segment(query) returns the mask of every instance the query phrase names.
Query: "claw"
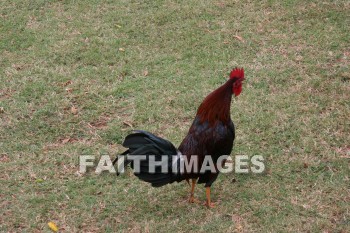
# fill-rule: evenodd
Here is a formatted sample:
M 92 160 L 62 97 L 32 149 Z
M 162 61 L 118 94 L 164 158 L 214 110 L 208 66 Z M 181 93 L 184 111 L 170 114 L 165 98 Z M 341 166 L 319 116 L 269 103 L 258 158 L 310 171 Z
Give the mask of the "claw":
M 200 201 L 192 196 L 189 198 L 189 203 L 198 203 L 196 204 L 200 203 Z
M 215 205 L 212 201 L 211 203 L 210 192 L 210 187 L 206 187 L 206 194 L 207 200 L 205 204 L 208 208 L 212 208 L 216 206 Z
M 211 202 L 210 203 L 206 202 L 205 201 L 205 206 L 208 208 L 214 208 L 216 206 L 215 203 Z
M 197 179 L 196 181 L 196 179 L 192 179 L 192 184 L 190 194 L 189 202 L 192 203 L 199 203 L 200 201 L 194 198 L 194 191 Z M 187 180 L 188 182 L 189 184 L 189 180 Z

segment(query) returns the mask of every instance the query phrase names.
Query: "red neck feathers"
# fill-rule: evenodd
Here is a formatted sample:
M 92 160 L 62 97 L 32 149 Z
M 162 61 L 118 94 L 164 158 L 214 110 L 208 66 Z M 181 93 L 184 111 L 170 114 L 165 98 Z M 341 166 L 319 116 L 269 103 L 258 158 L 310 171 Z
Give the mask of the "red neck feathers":
M 211 93 L 207 96 L 199 107 L 196 115 L 200 118 L 201 123 L 208 121 L 210 125 L 214 125 L 217 120 L 221 121 L 225 123 L 228 123 L 230 119 L 230 107 L 232 96 L 232 86 L 233 80 L 230 79 L 223 85 Z
M 236 68 L 230 74 L 230 78 L 227 82 L 217 89 L 215 90 L 207 96 L 199 107 L 197 113 L 197 115 L 200 119 L 201 124 L 206 121 L 211 125 L 213 125 L 219 121 L 223 122 L 224 124 L 228 124 L 231 119 L 230 116 L 230 109 L 232 96 L 233 92 L 237 97 L 239 95 L 242 89 L 242 82 L 244 79 L 244 70 Z

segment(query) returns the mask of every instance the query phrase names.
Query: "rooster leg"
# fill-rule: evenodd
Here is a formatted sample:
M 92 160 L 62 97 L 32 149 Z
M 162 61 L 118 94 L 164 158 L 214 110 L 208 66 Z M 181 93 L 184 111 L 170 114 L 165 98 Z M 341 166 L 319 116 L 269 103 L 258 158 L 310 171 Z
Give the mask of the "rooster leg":
M 214 203 L 211 202 L 210 193 L 210 187 L 206 187 L 206 194 L 207 200 L 205 205 L 209 208 L 213 208 L 215 206 Z
M 195 199 L 194 196 L 194 191 L 197 180 L 196 179 L 192 179 L 192 183 L 190 195 L 189 202 L 192 203 L 199 203 L 199 200 Z

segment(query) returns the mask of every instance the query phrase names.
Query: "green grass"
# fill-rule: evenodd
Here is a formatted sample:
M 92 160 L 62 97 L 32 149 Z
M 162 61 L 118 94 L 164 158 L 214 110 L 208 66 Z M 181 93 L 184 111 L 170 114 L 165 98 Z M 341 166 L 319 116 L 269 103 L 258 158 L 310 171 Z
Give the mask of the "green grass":
M 54 221 L 62 232 L 114 232 L 119 231 L 148 232 L 347 232 L 350 228 L 350 144 L 350 32 L 350 5 L 348 1 L 225 1 L 47 1 L 0 1 L 0 186 L 0 232 L 49 232 L 47 222 Z M 92 172 L 82 176 L 77 173 L 79 169 L 78 156 L 84 154 L 99 156 L 105 154 L 114 155 L 123 151 L 121 141 L 133 129 L 144 129 L 164 137 L 178 145 L 187 132 L 198 106 L 206 95 L 224 82 L 230 70 L 236 66 L 245 67 L 246 80 L 242 94 L 233 101 L 231 114 L 237 128 L 237 137 L 233 154 L 264 155 L 268 172 L 264 175 L 223 174 L 213 185 L 213 201 L 218 203 L 216 208 L 209 210 L 200 205 L 187 204 L 189 187 L 184 182 L 155 189 L 133 177 L 131 173 L 118 177 L 106 174 L 96 175 Z M 195 196 L 204 201 L 205 197 L 204 188 L 198 185 Z

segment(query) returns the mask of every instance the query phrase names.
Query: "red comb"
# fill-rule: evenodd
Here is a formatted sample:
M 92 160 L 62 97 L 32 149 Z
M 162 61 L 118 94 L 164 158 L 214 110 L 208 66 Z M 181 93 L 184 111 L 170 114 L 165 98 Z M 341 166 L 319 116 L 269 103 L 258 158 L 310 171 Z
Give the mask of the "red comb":
M 232 70 L 230 74 L 230 78 L 232 79 L 237 78 L 244 78 L 244 69 L 242 68 L 236 68 Z

